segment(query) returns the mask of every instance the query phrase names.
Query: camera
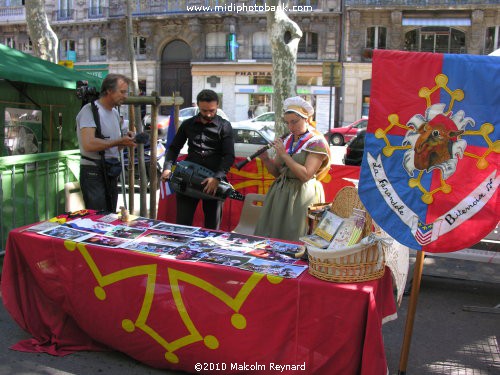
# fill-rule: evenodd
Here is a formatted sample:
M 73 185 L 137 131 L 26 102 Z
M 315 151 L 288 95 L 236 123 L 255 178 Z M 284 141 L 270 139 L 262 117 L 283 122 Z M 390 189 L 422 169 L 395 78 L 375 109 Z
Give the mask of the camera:
M 99 94 L 98 90 L 94 87 L 92 86 L 88 87 L 88 81 L 80 80 L 77 83 L 76 94 L 77 98 L 81 100 L 85 103 L 87 103 L 98 99 L 99 98 Z

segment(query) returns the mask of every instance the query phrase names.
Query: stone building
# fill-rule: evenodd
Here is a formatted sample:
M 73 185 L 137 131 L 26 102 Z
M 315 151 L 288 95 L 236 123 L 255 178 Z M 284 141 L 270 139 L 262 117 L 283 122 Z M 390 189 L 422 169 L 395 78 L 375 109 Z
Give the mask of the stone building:
M 299 47 L 297 66 L 297 92 L 314 102 L 323 128 L 353 121 L 368 113 L 371 81 L 371 61 L 367 50 L 384 49 L 452 53 L 486 54 L 500 47 L 500 0 L 284 0 L 289 17 L 297 23 L 303 32 Z M 155 91 L 165 96 L 178 92 L 185 100 L 185 106 L 190 106 L 200 89 L 211 88 L 221 96 L 221 107 L 233 121 L 247 119 L 249 108 L 263 102 L 272 111 L 272 74 L 271 51 L 266 31 L 266 0 L 136 0 L 132 10 L 135 54 L 141 91 L 148 93 Z M 100 75 L 115 72 L 131 75 L 126 34 L 126 2 L 119 0 L 46 0 L 45 5 L 50 24 L 59 38 L 59 59 L 77 69 Z M 27 33 L 24 8 L 21 0 L 0 0 L 0 42 L 29 53 L 32 46 Z M 343 66 L 339 87 L 331 89 L 323 72 L 329 69 L 333 61 Z M 335 124 L 325 123 L 330 107 Z

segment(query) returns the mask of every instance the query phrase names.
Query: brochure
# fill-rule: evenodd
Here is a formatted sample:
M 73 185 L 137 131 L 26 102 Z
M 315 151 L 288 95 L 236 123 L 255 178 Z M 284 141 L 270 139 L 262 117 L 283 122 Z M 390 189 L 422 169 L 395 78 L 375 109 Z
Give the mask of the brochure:
M 326 210 L 318 224 L 312 233 L 328 241 L 331 241 L 344 219 L 335 214 L 329 210 Z
M 303 241 L 307 246 L 307 244 L 320 248 L 326 248 L 330 245 L 330 241 L 327 240 L 321 237 L 316 234 L 310 234 L 312 235 L 308 235 L 300 237 L 299 240 Z
M 358 209 L 354 209 L 353 214 L 348 218 L 344 220 L 337 232 L 332 241 L 328 247 L 329 250 L 334 249 L 338 249 L 343 248 L 349 246 L 355 245 L 361 238 L 365 222 L 366 212 L 363 210 Z

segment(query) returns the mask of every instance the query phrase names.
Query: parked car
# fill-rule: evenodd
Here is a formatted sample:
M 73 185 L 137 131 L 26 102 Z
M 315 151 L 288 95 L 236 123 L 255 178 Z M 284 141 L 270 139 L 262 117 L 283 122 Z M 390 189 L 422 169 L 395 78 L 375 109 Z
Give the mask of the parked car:
M 366 129 L 362 129 L 358 131 L 357 135 L 353 138 L 347 143 L 346 150 L 345 154 L 343 158 L 343 163 L 346 165 L 354 165 L 358 166 L 361 165 L 363 157 L 365 143 Z
M 166 138 L 168 128 L 170 121 L 170 115 L 162 115 L 158 114 L 157 119 L 158 133 L 158 137 L 162 139 Z M 199 112 L 199 107 L 188 107 L 180 110 L 179 113 L 179 125 L 185 120 L 194 116 Z M 151 114 L 146 114 L 143 119 L 145 130 L 149 130 L 151 126 Z M 227 116 L 219 107 L 217 110 L 217 114 L 223 118 L 229 121 Z
M 338 128 L 332 128 L 325 136 L 329 143 L 336 146 L 341 146 L 345 144 L 355 136 L 360 129 L 366 129 L 368 122 L 368 118 L 363 118 L 352 123 L 342 127 Z
M 232 125 L 235 151 L 235 155 L 238 157 L 249 157 L 257 151 L 274 140 L 275 136 L 274 128 L 266 125 L 236 123 Z
M 273 129 L 274 129 L 275 123 L 275 113 L 273 112 L 267 112 L 262 114 L 251 119 L 236 122 L 232 123 L 233 126 L 238 125 L 258 125 L 267 126 Z

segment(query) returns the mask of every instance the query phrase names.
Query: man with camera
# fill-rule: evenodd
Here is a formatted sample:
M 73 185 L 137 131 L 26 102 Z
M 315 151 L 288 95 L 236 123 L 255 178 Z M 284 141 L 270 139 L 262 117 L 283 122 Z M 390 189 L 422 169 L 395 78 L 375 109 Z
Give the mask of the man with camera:
M 76 118 L 77 126 L 77 135 L 81 154 L 80 171 L 80 184 L 86 208 L 101 211 L 116 212 L 118 193 L 118 179 L 121 172 L 121 166 L 119 150 L 124 147 L 133 147 L 137 144 L 131 131 L 122 136 L 120 126 L 120 115 L 116 107 L 122 104 L 128 95 L 129 78 L 120 74 L 108 74 L 102 83 L 99 99 L 90 101 L 82 107 Z

